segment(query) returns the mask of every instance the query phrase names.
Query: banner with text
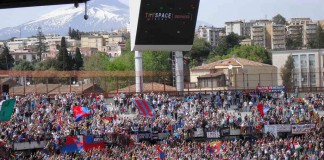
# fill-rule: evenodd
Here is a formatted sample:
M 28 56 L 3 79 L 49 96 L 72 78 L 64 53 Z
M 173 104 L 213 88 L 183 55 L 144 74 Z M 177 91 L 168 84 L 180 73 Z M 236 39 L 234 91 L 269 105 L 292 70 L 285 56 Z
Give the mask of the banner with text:
M 278 136 L 277 133 L 277 126 L 275 125 L 265 125 L 264 127 L 264 131 L 265 133 L 269 133 L 276 137 Z
M 304 134 L 310 132 L 311 132 L 311 130 L 315 128 L 315 124 L 303 124 L 301 125 L 292 125 L 292 134 Z

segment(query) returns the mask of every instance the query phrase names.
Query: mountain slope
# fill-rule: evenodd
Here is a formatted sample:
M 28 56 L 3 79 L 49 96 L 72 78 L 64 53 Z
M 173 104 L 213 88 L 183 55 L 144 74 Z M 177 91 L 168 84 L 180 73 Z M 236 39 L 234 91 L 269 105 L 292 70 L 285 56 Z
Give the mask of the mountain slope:
M 55 34 L 66 35 L 69 27 L 83 31 L 109 31 L 113 29 L 118 29 L 126 26 L 129 21 L 129 11 L 128 6 L 122 3 L 117 0 L 93 0 L 88 3 L 88 13 L 89 19 L 84 21 L 84 3 L 77 8 L 72 5 L 66 5 L 63 7 L 53 11 L 40 17 L 39 18 L 18 26 L 5 28 L 0 30 L 0 39 L 8 39 L 12 37 L 19 37 L 21 30 L 21 37 L 28 37 L 36 34 L 38 27 L 41 27 L 44 34 Z

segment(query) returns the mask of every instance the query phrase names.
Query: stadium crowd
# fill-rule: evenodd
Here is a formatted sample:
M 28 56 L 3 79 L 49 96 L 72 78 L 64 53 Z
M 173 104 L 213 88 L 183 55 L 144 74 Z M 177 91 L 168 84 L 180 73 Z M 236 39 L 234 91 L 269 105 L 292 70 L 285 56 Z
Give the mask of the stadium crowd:
M 262 93 L 255 91 L 250 92 L 228 91 L 225 92 L 214 92 L 207 96 L 200 93 L 187 95 L 183 97 L 172 97 L 167 94 L 161 93 L 156 94 L 150 93 L 139 95 L 118 94 L 108 101 L 103 95 L 78 96 L 72 93 L 61 95 L 50 96 L 30 94 L 22 97 L 11 97 L 16 99 L 16 104 L 10 121 L 0 122 L 0 150 L 5 152 L 0 153 L 3 159 L 19 159 L 27 155 L 7 154 L 13 151 L 13 143 L 49 140 L 48 145 L 27 157 L 31 159 L 133 159 L 230 159 L 277 159 L 307 159 L 311 160 L 324 159 L 324 144 L 322 126 L 323 118 L 317 112 L 323 110 L 324 104 L 324 94 L 308 94 L 303 98 L 298 98 L 280 93 Z M 87 152 L 65 153 L 60 153 L 60 138 L 72 135 L 106 135 L 109 134 L 121 134 L 130 137 L 131 141 L 128 145 L 118 146 L 108 146 L 104 149 L 96 149 Z M 246 139 L 203 141 L 195 141 L 190 138 L 199 127 L 208 130 L 223 127 L 229 127 L 235 129 L 240 129 L 242 134 L 254 134 L 259 136 L 253 139 Z M 276 137 L 262 131 L 264 125 L 273 124 L 308 124 L 316 124 L 313 136 Z M 131 134 L 145 131 L 149 132 L 153 130 L 170 135 L 164 140 L 153 144 L 132 139 Z M 133 102 L 137 99 L 144 99 L 152 104 L 155 114 L 151 117 L 142 116 Z M 90 114 L 77 122 L 74 112 L 74 106 L 84 106 L 90 110 Z M 253 114 L 242 116 L 242 113 L 252 111 Z M 259 107 L 261 104 L 263 109 L 262 114 Z M 233 107 L 237 111 L 230 111 Z

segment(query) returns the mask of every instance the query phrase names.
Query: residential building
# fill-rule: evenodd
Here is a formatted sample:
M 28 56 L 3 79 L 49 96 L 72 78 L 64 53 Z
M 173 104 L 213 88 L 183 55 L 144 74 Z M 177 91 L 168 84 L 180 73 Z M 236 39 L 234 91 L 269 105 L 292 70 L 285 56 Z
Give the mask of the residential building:
M 252 45 L 252 40 L 250 39 L 243 39 L 240 43 L 240 45 L 250 45 L 248 46 Z
M 279 68 L 282 68 L 285 64 L 287 60 L 289 55 L 293 55 L 292 56 L 294 60 L 294 68 L 295 66 L 293 77 L 294 81 L 294 85 L 300 87 L 312 87 L 314 86 L 323 87 L 324 67 L 324 49 L 308 49 L 303 50 L 295 50 L 277 51 L 273 51 L 272 54 L 272 59 L 273 65 Z M 282 80 L 280 76 L 280 70 L 278 70 L 278 84 L 280 85 L 282 84 Z
M 278 50 L 282 50 L 286 49 L 286 36 L 285 25 L 280 24 L 276 24 L 272 23 L 266 25 L 266 47 L 267 49 Z
M 37 52 L 31 52 L 27 50 L 23 51 L 17 52 L 10 52 L 10 53 L 14 59 L 15 60 L 15 64 L 18 64 L 16 63 L 22 60 L 25 60 L 31 62 L 35 61 L 37 56 Z
M 85 56 L 86 57 L 92 56 L 93 55 L 98 52 L 98 48 L 83 47 L 81 47 L 80 50 L 81 54 Z
M 318 24 L 316 23 L 305 23 L 303 26 L 303 36 L 302 34 L 303 40 L 303 45 L 307 47 L 310 42 L 314 42 L 316 40 L 317 34 L 317 30 Z
M 100 51 L 102 51 L 103 53 L 104 49 L 105 42 L 103 37 L 98 35 L 99 36 L 88 35 L 86 36 L 81 36 L 81 48 L 97 48 L 99 52 Z
M 254 89 L 258 86 L 268 86 L 277 85 L 277 67 L 270 65 L 244 59 L 240 58 L 231 58 L 227 59 L 221 60 L 215 62 L 192 68 L 190 71 L 190 82 L 198 89 L 216 89 L 221 87 L 223 89 Z
M 205 41 L 210 43 L 212 47 L 216 47 L 217 46 L 220 35 L 220 34 L 224 33 L 225 29 L 223 28 L 218 28 L 211 26 L 199 26 L 197 34 L 198 38 L 204 39 Z
M 303 47 L 306 47 L 310 41 L 314 40 L 316 36 L 316 32 L 317 26 L 318 24 L 313 22 L 310 18 L 292 18 L 292 19 L 288 21 L 287 30 L 287 36 L 294 39 L 302 37 L 302 41 Z
M 312 23 L 312 22 L 311 18 L 292 18 L 287 22 L 289 26 L 290 25 L 301 25 L 301 26 L 305 24 Z
M 322 28 L 323 30 L 324 28 L 324 20 L 321 20 L 317 22 L 319 23 L 319 24 Z
M 104 47 L 105 52 L 107 52 L 108 56 L 111 57 L 117 57 L 121 55 L 122 53 L 123 48 L 124 46 L 119 44 L 113 43 L 112 44 L 108 44 L 105 46 Z
M 255 26 L 251 27 L 251 36 L 252 44 L 255 45 L 262 47 L 265 47 L 265 26 L 261 25 L 257 25 L 259 26 Z
M 126 42 L 126 38 L 123 33 L 113 33 L 109 34 L 102 35 L 102 36 L 104 39 L 106 47 L 108 44 L 115 44 L 124 43 Z
M 251 27 L 253 27 L 255 23 L 255 21 L 252 21 L 248 22 L 244 22 L 243 25 L 243 36 L 247 37 L 251 37 Z
M 226 35 L 230 35 L 228 34 L 233 33 L 240 35 L 238 36 L 243 36 L 244 26 L 244 25 L 243 21 L 232 21 L 230 22 L 225 22 L 225 27 Z

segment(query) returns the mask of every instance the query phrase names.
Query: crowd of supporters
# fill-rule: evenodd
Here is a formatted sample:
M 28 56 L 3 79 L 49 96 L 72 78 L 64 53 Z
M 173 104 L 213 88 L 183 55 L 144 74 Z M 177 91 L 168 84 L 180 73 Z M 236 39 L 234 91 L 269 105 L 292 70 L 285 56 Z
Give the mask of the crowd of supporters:
M 28 156 L 24 155 L 0 153 L 4 159 L 10 159 L 26 157 L 33 159 L 152 159 L 158 158 L 163 159 L 256 159 L 324 159 L 324 144 L 322 127 L 323 117 L 319 116 L 319 111 L 323 111 L 324 99 L 323 94 L 308 94 L 303 98 L 298 98 L 280 93 L 262 93 L 255 91 L 248 92 L 236 91 L 225 91 L 221 92 L 213 92 L 207 95 L 200 93 L 186 95 L 182 97 L 172 97 L 164 93 L 151 93 L 128 95 L 121 93 L 109 99 L 101 95 L 79 96 L 72 93 L 61 95 L 50 96 L 31 94 L 25 96 L 10 97 L 16 99 L 16 104 L 10 121 L 0 122 L 0 149 L 8 152 L 13 151 L 13 143 L 49 141 L 48 145 L 41 150 L 34 152 Z M 127 136 L 131 139 L 128 145 L 108 146 L 104 149 L 96 149 L 87 152 L 65 153 L 60 153 L 59 139 L 73 135 L 94 135 L 101 136 L 111 134 L 119 134 Z M 218 145 L 209 140 L 197 141 L 190 139 L 199 127 L 205 131 L 225 127 L 241 130 L 241 134 L 254 134 L 259 136 L 253 139 L 240 139 L 226 140 L 222 139 L 214 140 Z M 270 124 L 313 124 L 317 126 L 312 130 L 315 134 L 310 137 L 304 135 L 291 137 L 275 137 L 268 133 L 263 133 L 263 127 Z M 151 132 L 168 133 L 166 138 L 153 144 L 132 139 L 130 135 L 142 132 Z M 155 114 L 151 117 L 142 116 L 133 101 L 139 99 L 147 100 L 153 107 Z M 84 106 L 90 110 L 90 114 L 77 123 L 72 109 L 76 106 Z M 266 109 L 264 113 L 260 113 L 259 105 Z M 252 114 L 242 114 L 250 111 Z

